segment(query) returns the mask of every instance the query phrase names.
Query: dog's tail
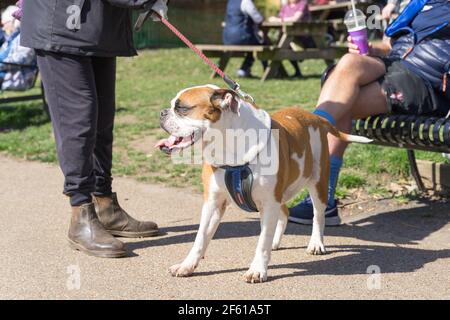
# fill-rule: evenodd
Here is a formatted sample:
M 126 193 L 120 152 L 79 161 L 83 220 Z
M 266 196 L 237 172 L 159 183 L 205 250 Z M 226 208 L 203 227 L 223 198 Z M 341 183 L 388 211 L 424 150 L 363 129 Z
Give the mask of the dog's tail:
M 325 120 L 326 123 L 328 128 L 328 132 L 343 141 L 350 142 L 362 143 L 366 144 L 374 141 L 365 137 L 347 134 L 340 131 L 335 127 L 327 121 Z

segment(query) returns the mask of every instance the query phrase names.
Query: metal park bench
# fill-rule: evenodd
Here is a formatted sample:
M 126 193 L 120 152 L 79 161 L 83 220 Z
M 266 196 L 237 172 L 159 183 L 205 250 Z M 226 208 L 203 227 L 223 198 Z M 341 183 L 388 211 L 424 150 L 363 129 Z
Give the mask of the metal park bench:
M 48 107 L 45 96 L 45 93 L 42 81 L 41 80 L 40 87 L 40 94 L 33 94 L 23 95 L 11 97 L 0 98 L 0 105 L 3 104 L 13 103 L 20 102 L 28 101 L 41 100 L 43 104 L 43 108 L 46 114 L 50 117 Z M 36 65 L 26 65 L 10 63 L 2 62 L 2 64 L 14 67 L 23 68 L 30 68 L 35 69 L 35 73 L 33 81 L 31 85 L 25 90 L 20 90 L 23 91 L 30 90 L 36 86 L 37 78 L 38 80 L 39 71 Z
M 352 134 L 363 136 L 374 140 L 373 144 L 378 145 L 406 149 L 412 175 L 420 191 L 423 192 L 426 190 L 418 169 L 415 154 L 415 150 L 444 153 L 450 153 L 450 117 L 443 118 L 437 117 L 396 114 L 387 114 L 383 115 L 375 116 L 353 121 L 352 130 Z M 329 67 L 324 73 L 322 77 L 322 86 L 325 81 L 332 67 Z
M 374 140 L 374 144 L 385 146 L 402 148 L 406 149 L 411 170 L 411 173 L 417 184 L 420 191 L 426 191 L 423 182 L 418 170 L 414 150 L 419 150 L 444 153 L 450 153 L 450 118 L 444 118 L 420 116 L 400 115 L 387 114 L 354 121 L 353 124 L 352 133 L 358 135 L 367 137 Z

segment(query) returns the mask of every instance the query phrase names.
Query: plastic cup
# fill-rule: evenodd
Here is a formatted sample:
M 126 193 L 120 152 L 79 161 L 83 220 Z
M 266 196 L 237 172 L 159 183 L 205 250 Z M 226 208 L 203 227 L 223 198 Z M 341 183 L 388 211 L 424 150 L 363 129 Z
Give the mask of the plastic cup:
M 369 53 L 368 42 L 367 30 L 366 23 L 366 18 L 363 12 L 358 9 L 353 10 L 349 10 L 345 15 L 344 22 L 347 28 L 349 34 L 352 39 L 352 42 L 357 46 L 359 50 L 361 55 L 366 55 Z
M 367 28 L 364 26 L 365 27 L 360 27 L 352 29 L 348 31 L 353 43 L 357 46 L 361 55 L 368 55 L 369 51 L 368 40 Z

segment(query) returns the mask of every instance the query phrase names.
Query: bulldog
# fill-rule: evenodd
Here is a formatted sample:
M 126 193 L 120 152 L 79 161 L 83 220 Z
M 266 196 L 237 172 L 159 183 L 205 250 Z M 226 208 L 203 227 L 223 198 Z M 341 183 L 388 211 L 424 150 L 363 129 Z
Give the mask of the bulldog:
M 227 206 L 232 201 L 224 180 L 225 171 L 222 166 L 233 167 L 248 164 L 253 174 L 251 197 L 260 214 L 261 230 L 254 258 L 244 277 L 245 282 L 254 283 L 266 281 L 268 266 L 272 250 L 277 250 L 280 246 L 282 236 L 286 228 L 289 213 L 286 205 L 304 186 L 308 189 L 314 205 L 314 215 L 312 233 L 306 252 L 313 255 L 325 254 L 324 237 L 325 211 L 327 204 L 329 173 L 329 155 L 327 135 L 331 134 L 345 141 L 352 142 L 368 143 L 372 140 L 361 137 L 348 135 L 339 131 L 326 120 L 320 117 L 296 107 L 282 109 L 270 115 L 255 105 L 241 99 L 234 91 L 220 88 L 212 85 L 206 85 L 181 90 L 171 102 L 171 107 L 161 111 L 160 125 L 171 136 L 158 142 L 156 146 L 167 153 L 178 152 L 198 144 L 203 152 L 202 180 L 204 188 L 204 201 L 199 228 L 194 244 L 186 258 L 180 263 L 168 268 L 172 276 L 183 277 L 192 275 L 206 251 L 208 245 L 216 231 Z M 250 140 L 246 132 L 255 132 Z M 227 139 L 231 132 L 233 139 Z

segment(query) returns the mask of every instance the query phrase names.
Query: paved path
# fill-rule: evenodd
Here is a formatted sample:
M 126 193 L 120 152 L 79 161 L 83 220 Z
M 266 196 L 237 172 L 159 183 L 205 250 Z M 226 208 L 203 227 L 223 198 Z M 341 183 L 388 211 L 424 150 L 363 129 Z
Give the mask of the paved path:
M 83 298 L 156 299 L 270 299 L 426 298 L 450 299 L 450 205 L 435 204 L 430 207 L 417 203 L 397 211 L 351 217 L 343 227 L 326 229 L 326 243 L 330 254 L 317 257 L 308 256 L 304 251 L 311 231 L 307 226 L 289 225 L 280 251 L 274 252 L 269 271 L 269 283 L 249 285 L 242 281 L 242 276 L 252 259 L 259 230 L 258 216 L 229 209 L 219 230 L 195 276 L 183 279 L 171 277 L 167 272 L 168 267 L 184 258 L 195 237 L 201 205 L 201 195 L 178 189 L 163 188 L 155 185 L 138 183 L 130 179 L 115 179 L 115 185 L 123 205 L 140 219 L 155 219 L 166 234 L 158 238 L 126 240 L 131 257 L 122 259 L 98 259 L 70 250 L 65 240 L 69 219 L 67 201 L 61 194 L 62 179 L 59 169 L 50 165 L 18 161 L 0 156 L 0 298 L 48 298 L 79 299 Z M 74 289 L 69 272 L 80 270 L 80 289 Z M 372 264 L 381 270 L 380 279 L 368 277 L 367 270 Z M 376 288 L 378 283 L 381 288 L 369 290 L 368 281 Z

